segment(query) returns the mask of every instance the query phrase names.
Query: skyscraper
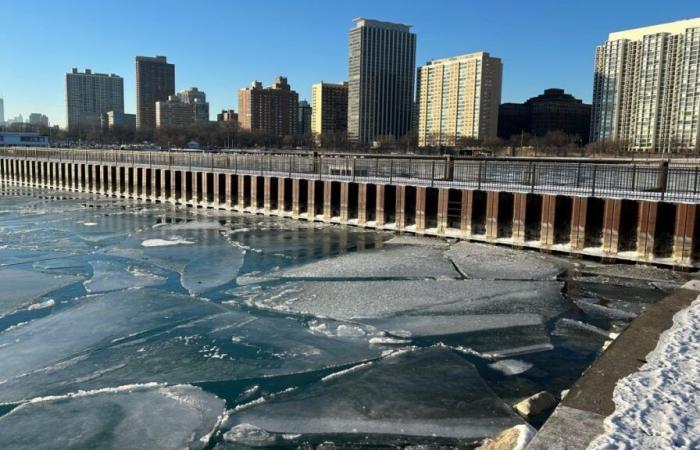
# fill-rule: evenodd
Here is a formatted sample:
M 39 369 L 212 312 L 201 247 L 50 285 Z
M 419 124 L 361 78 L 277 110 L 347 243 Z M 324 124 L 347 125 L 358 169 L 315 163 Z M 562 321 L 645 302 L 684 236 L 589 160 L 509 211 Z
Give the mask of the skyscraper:
M 0 124 L 3 124 L 4 122 L 4 99 L 2 98 L 0 98 Z
M 289 85 L 286 77 L 279 76 L 272 87 L 263 88 L 262 83 L 256 81 L 248 88 L 239 90 L 239 114 L 240 128 L 253 131 L 262 131 L 274 136 L 282 137 L 288 135 L 293 135 L 296 131 L 298 107 L 298 95 Z
M 137 128 L 144 129 L 153 129 L 156 124 L 156 102 L 168 100 L 170 96 L 175 94 L 175 68 L 174 64 L 167 63 L 167 58 L 163 56 L 150 57 L 136 56 L 136 98 L 137 108 L 136 112 Z
M 618 141 L 631 150 L 664 152 L 684 150 L 700 150 L 700 18 L 696 18 L 657 25 L 610 33 L 607 41 L 596 48 L 592 114 L 591 139 L 595 141 Z
M 500 58 L 491 57 L 486 51 L 431 61 L 418 69 L 418 146 L 455 146 L 462 137 L 481 139 L 495 138 L 497 134 L 498 110 L 501 97 L 502 65 Z
M 47 116 L 43 114 L 39 113 L 31 113 L 28 118 L 28 122 L 30 125 L 39 126 L 43 126 L 48 127 L 49 125 L 49 121 Z
M 102 115 L 109 111 L 123 112 L 124 108 L 123 87 L 123 79 L 119 76 L 111 74 L 92 73 L 91 69 L 86 69 L 84 73 L 80 73 L 77 68 L 73 68 L 71 72 L 66 74 L 66 91 L 67 125 L 68 129 L 84 127 L 100 127 Z
M 305 135 L 311 133 L 311 126 L 312 108 L 306 100 L 298 101 L 297 122 L 296 133 L 300 135 Z
M 191 88 L 183 90 L 178 93 L 178 97 L 182 103 L 191 105 L 193 113 L 193 122 L 209 122 L 209 104 L 206 100 L 206 94 L 196 87 L 191 87 Z
M 317 135 L 337 133 L 347 131 L 348 95 L 348 86 L 347 82 L 340 84 L 322 83 L 312 84 L 312 108 L 311 131 Z
M 410 26 L 401 24 L 359 18 L 354 20 L 356 25 L 349 33 L 349 82 L 348 105 L 348 136 L 350 140 L 362 144 L 370 143 L 380 136 L 391 135 L 398 138 L 410 131 L 414 84 L 416 35 L 410 32 Z

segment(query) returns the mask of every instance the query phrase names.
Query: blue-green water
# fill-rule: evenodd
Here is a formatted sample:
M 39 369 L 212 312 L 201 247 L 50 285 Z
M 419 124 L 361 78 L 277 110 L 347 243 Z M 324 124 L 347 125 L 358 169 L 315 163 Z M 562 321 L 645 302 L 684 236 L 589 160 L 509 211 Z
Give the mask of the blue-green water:
M 683 275 L 657 269 L 596 264 L 473 244 L 393 236 L 385 233 L 266 217 L 5 186 L 0 188 L 0 448 L 239 448 L 243 447 L 310 448 L 399 447 L 430 444 L 470 448 L 484 438 L 525 421 L 513 411 L 512 404 L 544 389 L 557 396 L 570 386 L 601 349 L 608 331 L 617 331 L 637 313 L 684 280 Z

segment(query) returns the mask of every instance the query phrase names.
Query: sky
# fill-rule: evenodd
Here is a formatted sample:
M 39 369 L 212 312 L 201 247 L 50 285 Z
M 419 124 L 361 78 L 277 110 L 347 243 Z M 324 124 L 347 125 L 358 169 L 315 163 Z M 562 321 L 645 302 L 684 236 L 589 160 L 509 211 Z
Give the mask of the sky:
M 410 24 L 417 35 L 417 67 L 429 60 L 485 50 L 503 61 L 502 102 L 521 102 L 551 87 L 559 87 L 590 103 L 595 47 L 614 31 L 700 16 L 699 0 L 543 0 L 494 0 L 486 1 L 464 0 L 292 0 L 238 1 L 125 0 L 109 2 L 77 0 L 34 0 L 30 2 L 0 0 L 0 28 L 4 40 L 0 48 L 0 97 L 5 99 L 5 119 L 38 111 L 47 115 L 52 124 L 65 125 L 65 74 L 75 67 L 102 73 L 116 73 L 124 78 L 125 112 L 135 113 L 135 55 L 165 55 L 176 67 L 176 91 L 195 85 L 206 92 L 212 118 L 223 108 L 237 109 L 238 91 L 257 79 L 270 86 L 277 75 L 284 75 L 302 99 L 310 100 L 311 84 L 321 81 L 336 82 L 347 79 L 348 35 L 354 18 L 361 17 Z

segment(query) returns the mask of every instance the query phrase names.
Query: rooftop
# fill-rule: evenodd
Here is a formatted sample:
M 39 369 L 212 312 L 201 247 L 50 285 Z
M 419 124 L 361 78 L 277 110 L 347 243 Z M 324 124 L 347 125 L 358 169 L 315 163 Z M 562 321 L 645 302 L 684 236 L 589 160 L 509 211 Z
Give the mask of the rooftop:
M 619 31 L 610 33 L 608 39 L 610 41 L 625 39 L 632 40 L 639 40 L 646 35 L 651 35 L 659 33 L 679 34 L 684 33 L 687 28 L 700 28 L 700 18 L 693 18 L 691 19 L 686 19 L 660 24 Z
M 357 27 L 355 28 L 365 27 L 380 28 L 401 31 L 409 32 L 412 26 L 410 25 L 390 22 L 380 21 L 372 19 L 360 18 L 353 19 Z

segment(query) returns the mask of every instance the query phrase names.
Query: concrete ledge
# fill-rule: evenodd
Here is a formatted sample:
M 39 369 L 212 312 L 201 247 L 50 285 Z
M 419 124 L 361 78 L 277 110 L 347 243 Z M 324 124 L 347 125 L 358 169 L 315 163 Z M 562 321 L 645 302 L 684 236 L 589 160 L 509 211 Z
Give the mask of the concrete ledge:
M 584 450 L 593 439 L 604 431 L 604 422 L 605 416 L 565 406 L 560 405 L 536 435 L 527 448 L 529 450 L 552 450 L 556 449 L 575 450 Z

